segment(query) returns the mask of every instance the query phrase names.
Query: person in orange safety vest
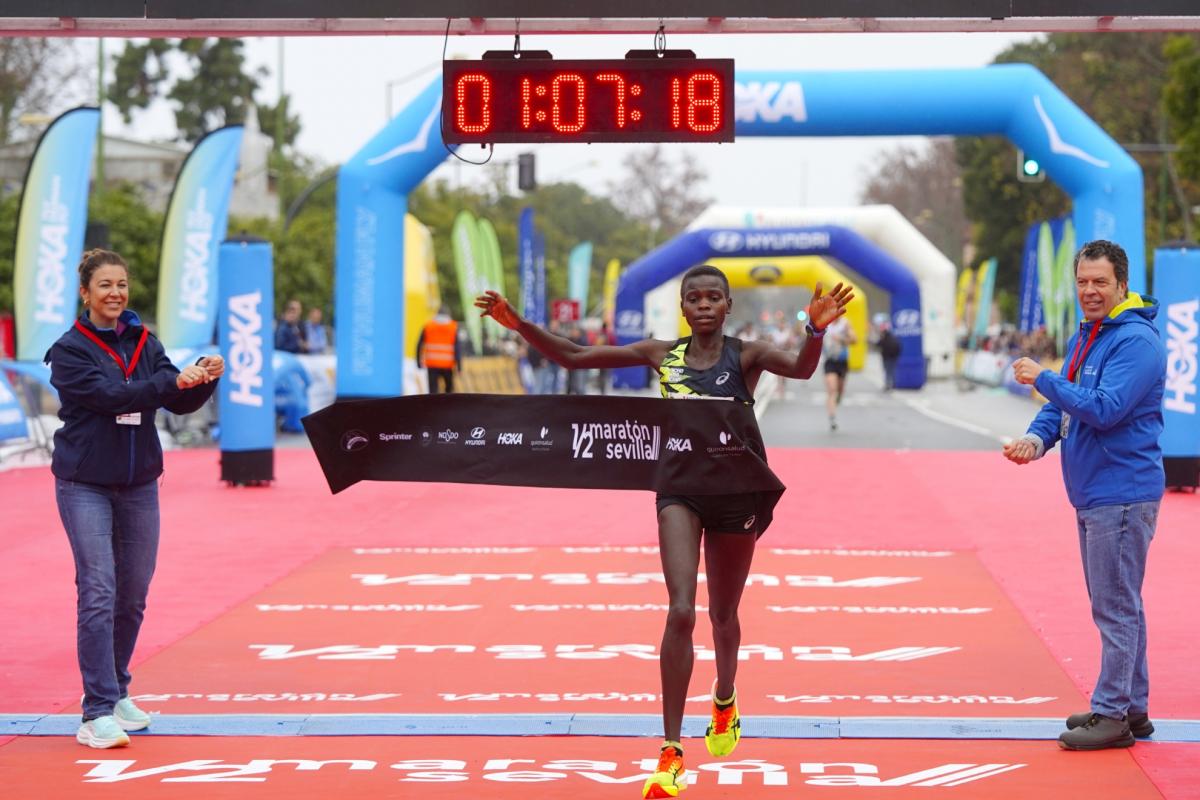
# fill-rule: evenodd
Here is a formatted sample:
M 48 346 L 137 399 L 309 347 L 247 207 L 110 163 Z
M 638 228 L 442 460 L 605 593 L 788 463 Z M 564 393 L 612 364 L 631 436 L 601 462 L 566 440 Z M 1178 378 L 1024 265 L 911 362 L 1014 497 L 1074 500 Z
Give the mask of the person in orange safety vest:
M 426 368 L 430 393 L 452 393 L 454 389 L 454 375 L 461 365 L 461 352 L 458 339 L 458 323 L 451 318 L 448 307 L 443 305 L 436 316 L 426 324 L 418 340 L 416 357 L 418 365 Z

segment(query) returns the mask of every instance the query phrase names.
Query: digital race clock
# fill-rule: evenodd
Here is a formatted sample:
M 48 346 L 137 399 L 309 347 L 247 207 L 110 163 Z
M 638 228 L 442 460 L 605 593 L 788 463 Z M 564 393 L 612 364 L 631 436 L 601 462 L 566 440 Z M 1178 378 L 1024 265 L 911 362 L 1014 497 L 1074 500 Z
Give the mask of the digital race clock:
M 442 132 L 445 143 L 580 142 L 729 142 L 734 140 L 734 61 L 730 59 L 662 58 L 650 57 L 598 60 L 554 60 L 544 53 L 520 58 L 486 58 L 474 61 L 447 61 L 443 63 Z

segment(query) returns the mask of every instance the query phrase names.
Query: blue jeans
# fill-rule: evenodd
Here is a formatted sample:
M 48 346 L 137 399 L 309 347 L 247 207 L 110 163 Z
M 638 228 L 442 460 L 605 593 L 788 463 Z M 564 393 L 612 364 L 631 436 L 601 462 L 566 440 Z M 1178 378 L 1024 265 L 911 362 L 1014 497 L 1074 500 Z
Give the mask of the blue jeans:
M 1148 681 L 1146 624 L 1141 592 L 1149 545 L 1154 535 L 1160 501 L 1098 507 L 1076 511 L 1082 560 L 1094 621 L 1101 634 L 1101 669 L 1091 700 L 1091 712 L 1118 719 L 1130 712 L 1144 713 L 1148 711 Z
M 77 604 L 77 653 L 84 689 L 83 716 L 85 720 L 111 714 L 116 702 L 126 696 L 131 678 L 128 667 L 141 626 L 150 582 L 155 568 L 159 534 L 158 484 L 154 481 L 131 487 L 111 487 L 56 479 L 56 496 L 59 512 L 70 543 L 76 567 Z

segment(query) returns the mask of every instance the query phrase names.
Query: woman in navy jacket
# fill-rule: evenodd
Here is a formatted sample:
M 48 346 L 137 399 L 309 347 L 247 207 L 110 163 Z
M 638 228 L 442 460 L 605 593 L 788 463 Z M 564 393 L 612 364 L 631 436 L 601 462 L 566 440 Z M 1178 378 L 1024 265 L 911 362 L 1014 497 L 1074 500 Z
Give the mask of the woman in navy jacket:
M 84 689 L 83 720 L 75 738 L 96 749 L 128 745 L 127 731 L 145 728 L 151 719 L 128 698 L 128 667 L 143 617 L 147 593 L 155 565 L 159 533 L 157 480 L 163 469 L 162 451 L 155 425 L 155 413 L 160 406 L 180 415 L 198 410 L 212 394 L 225 365 L 220 355 L 207 356 L 180 371 L 169 361 L 160 342 L 147 331 L 136 314 L 128 309 L 129 277 L 126 262 L 115 252 L 94 249 L 84 254 L 78 269 L 84 313 L 48 352 L 53 384 L 60 396 L 62 428 L 56 433 L 52 465 L 58 508 L 74 555 L 78 596 L 77 648 Z

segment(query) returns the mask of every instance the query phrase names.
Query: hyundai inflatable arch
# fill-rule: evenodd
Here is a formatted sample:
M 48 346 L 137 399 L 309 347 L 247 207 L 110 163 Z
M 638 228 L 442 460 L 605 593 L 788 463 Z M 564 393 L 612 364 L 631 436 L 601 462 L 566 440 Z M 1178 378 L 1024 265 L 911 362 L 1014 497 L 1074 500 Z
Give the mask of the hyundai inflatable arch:
M 710 259 L 707 263 L 722 269 L 734 294 L 740 297 L 744 289 L 803 287 L 812 290 L 819 282 L 826 293 L 839 283 L 855 285 L 857 291 L 847 306 L 845 317 L 857 340 L 849 347 L 849 368 L 853 371 L 861 370 L 867 358 L 869 306 L 866 294 L 856 279 L 841 272 L 823 258 L 814 256 L 749 259 Z M 681 279 L 673 279 L 646 294 L 647 326 L 653 337 L 670 341 L 689 334 L 690 330 L 681 310 L 680 295 Z
M 806 228 L 742 229 L 734 228 L 701 229 L 684 233 L 631 264 L 622 276 L 617 290 L 616 329 L 618 344 L 627 344 L 646 337 L 645 296 L 649 291 L 695 266 L 715 258 L 776 257 L 815 255 L 836 259 L 888 292 L 891 297 L 891 321 L 902 348 L 896 375 L 896 388 L 916 389 L 924 385 L 926 374 L 921 325 L 921 301 L 918 283 L 908 268 L 877 246 L 852 230 L 836 226 L 817 226 Z M 621 388 L 643 388 L 646 384 L 646 371 L 641 368 L 613 369 L 614 386 Z
M 1141 169 L 1125 151 L 1039 71 L 1028 65 L 1008 64 L 975 69 L 833 72 L 736 72 L 735 77 L 735 136 L 1004 135 L 1044 166 L 1046 173 L 1073 198 L 1073 222 L 1080 240 L 1109 239 L 1122 243 L 1130 257 L 1130 290 L 1146 290 Z M 335 283 L 335 308 L 339 324 L 337 389 L 339 397 L 379 397 L 402 393 L 404 215 L 408 193 L 449 154 L 441 135 L 441 79 L 440 75 L 340 170 L 338 184 Z M 917 352 L 907 352 L 901 363 L 908 382 L 926 370 L 912 365 Z M 626 313 L 645 314 L 642 308 L 626 307 Z M 921 318 L 912 321 L 919 338 Z
M 836 225 L 849 228 L 868 239 L 909 268 L 920 286 L 922 314 L 922 340 L 929 379 L 954 376 L 956 342 L 954 329 L 957 268 L 943 253 L 894 207 L 889 205 L 846 207 L 731 207 L 713 206 L 703 212 L 688 228 L 739 227 L 757 228 L 802 227 L 818 225 Z M 855 368 L 853 347 L 851 353 L 851 369 Z

